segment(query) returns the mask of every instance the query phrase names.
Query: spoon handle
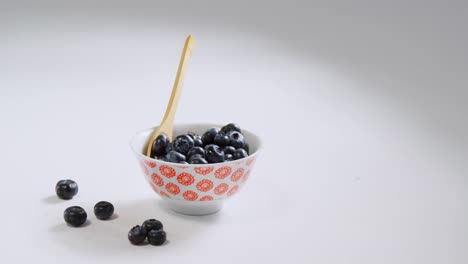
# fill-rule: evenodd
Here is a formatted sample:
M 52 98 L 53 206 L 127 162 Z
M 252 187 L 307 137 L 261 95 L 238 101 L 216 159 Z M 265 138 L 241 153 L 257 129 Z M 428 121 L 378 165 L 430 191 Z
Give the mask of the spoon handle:
M 167 106 L 165 114 L 160 124 L 159 128 L 155 130 L 150 138 L 146 153 L 149 158 L 151 154 L 152 143 L 159 134 L 165 134 L 172 141 L 173 129 L 173 125 L 176 111 L 183 84 L 188 68 L 188 66 L 192 56 L 192 50 L 194 47 L 194 39 L 190 34 L 186 40 L 180 61 L 176 77 L 172 91 L 170 99 Z

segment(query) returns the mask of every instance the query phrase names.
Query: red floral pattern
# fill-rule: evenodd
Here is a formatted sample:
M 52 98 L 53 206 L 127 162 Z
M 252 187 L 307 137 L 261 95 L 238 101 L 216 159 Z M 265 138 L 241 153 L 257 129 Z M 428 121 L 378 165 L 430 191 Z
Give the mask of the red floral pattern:
M 188 186 L 194 183 L 194 176 L 190 175 L 192 174 L 186 173 L 185 172 L 180 174 L 177 177 L 177 181 L 181 184 L 187 186 Z
M 204 179 L 197 183 L 196 187 L 199 191 L 206 192 L 212 189 L 214 185 L 212 181 L 207 179 Z
M 170 196 L 166 193 L 164 191 L 160 191 L 160 195 L 165 197 L 170 198 Z
M 193 201 L 197 199 L 198 198 L 198 194 L 195 192 L 189 190 L 183 193 L 184 200 L 185 199 L 186 200 Z
M 158 174 L 154 173 L 151 176 L 152 181 L 158 186 L 161 187 L 164 185 L 164 182 L 162 178 Z
M 168 192 L 174 195 L 176 195 L 180 193 L 180 189 L 177 185 L 172 183 L 168 183 L 165 187 Z
M 163 165 L 159 167 L 159 171 L 162 172 L 160 173 L 166 177 L 171 178 L 175 176 L 176 174 L 176 173 L 175 169 L 172 168 L 166 165 Z
M 145 163 L 141 163 L 141 166 L 145 175 L 149 175 L 150 171 L 149 170 L 144 164 Z
M 227 177 L 231 173 L 232 169 L 230 166 L 223 166 L 215 171 L 215 177 L 219 179 L 223 179 Z
M 193 170 L 198 174 L 204 175 L 208 174 L 213 171 L 213 167 L 197 167 Z
M 204 197 L 200 198 L 200 201 L 206 201 L 213 200 L 213 197 L 208 195 L 205 195 L 207 196 L 202 196 Z
M 248 179 L 250 175 L 250 170 L 248 170 L 245 174 L 241 181 L 243 183 L 245 183 Z
M 156 163 L 154 162 L 148 161 L 144 161 L 146 165 L 147 165 L 152 168 L 155 168 L 156 167 Z
M 218 195 L 222 195 L 223 194 L 228 190 L 229 186 L 229 185 L 225 183 L 222 183 L 220 184 L 215 188 L 214 193 Z
M 227 194 L 227 196 L 231 196 L 233 195 L 238 191 L 239 187 L 240 186 L 236 185 L 230 189 Z
M 159 193 L 159 191 L 156 187 L 156 186 L 153 185 L 155 184 L 150 183 L 151 188 L 157 193 Z
M 240 178 L 241 179 L 244 174 L 244 169 L 242 168 L 237 169 L 233 174 L 232 173 L 231 179 L 233 182 L 237 182 Z
M 255 158 L 250 158 L 252 159 L 247 160 L 246 165 L 249 166 L 255 161 Z

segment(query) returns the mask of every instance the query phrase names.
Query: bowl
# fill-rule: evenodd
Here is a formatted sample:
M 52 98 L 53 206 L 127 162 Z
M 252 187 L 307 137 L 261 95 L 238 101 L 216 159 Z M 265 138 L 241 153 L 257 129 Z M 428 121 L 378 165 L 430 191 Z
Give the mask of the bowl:
M 167 162 L 147 157 L 143 153 L 145 152 L 151 133 L 157 128 L 152 128 L 141 132 L 132 138 L 130 145 L 142 169 L 145 178 L 155 193 L 159 195 L 168 206 L 173 210 L 179 213 L 190 215 L 203 215 L 215 213 L 221 209 L 225 201 L 239 192 L 246 183 L 252 172 L 258 154 L 261 147 L 261 142 L 258 136 L 248 130 L 242 129 L 242 133 L 250 148 L 250 155 L 242 159 L 222 163 L 204 164 L 180 164 Z M 212 127 L 222 127 L 221 125 L 205 124 L 180 124 L 174 126 L 174 135 L 183 134 L 189 132 L 193 132 L 201 135 L 208 129 Z

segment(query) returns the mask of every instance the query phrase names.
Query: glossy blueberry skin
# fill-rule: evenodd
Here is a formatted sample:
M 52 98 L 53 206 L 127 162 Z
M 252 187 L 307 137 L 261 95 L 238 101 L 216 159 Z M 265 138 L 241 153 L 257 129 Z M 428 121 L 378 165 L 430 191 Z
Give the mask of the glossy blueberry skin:
M 245 143 L 243 149 L 248 153 L 246 154 L 250 154 L 250 147 L 248 143 Z
M 65 222 L 74 227 L 78 227 L 82 225 L 86 222 L 87 216 L 87 214 L 83 208 L 78 206 L 74 206 L 67 208 L 64 212 L 64 218 Z
M 151 151 L 151 157 L 158 157 L 166 154 L 166 148 L 167 146 L 170 142 L 167 136 L 163 134 L 159 134 L 153 142 L 152 148 Z
M 228 154 L 233 155 L 236 149 L 237 148 L 235 148 L 231 146 L 226 146 L 223 150 L 225 155 Z
M 161 230 L 163 229 L 163 225 L 161 221 L 154 219 L 149 219 L 145 221 L 144 221 L 142 225 L 141 226 L 145 229 L 146 233 L 146 234 L 153 230 L 157 230 L 155 231 Z
M 209 129 L 202 135 L 202 139 L 201 137 L 204 146 L 211 144 L 213 144 L 215 136 L 219 133 L 220 129 L 215 127 Z
M 147 232 L 144 227 L 137 225 L 130 230 L 128 234 L 128 239 L 132 245 L 139 245 L 143 243 L 145 241 L 147 234 Z
M 170 151 L 174 151 L 173 142 L 169 142 L 171 143 L 168 143 L 165 150 L 166 152 L 166 154 L 170 152 Z
M 190 132 L 186 134 L 188 135 L 192 138 L 194 142 L 194 146 L 197 147 L 197 146 L 199 147 L 203 147 L 202 137 L 199 135 L 192 132 Z
M 178 163 L 185 161 L 186 161 L 186 156 L 178 152 L 174 151 L 170 151 L 165 157 L 165 158 L 167 162 Z
M 97 218 L 101 220 L 105 220 L 110 219 L 114 212 L 114 206 L 110 203 L 106 201 L 99 201 L 94 207 L 94 213 Z
M 180 135 L 176 137 L 172 143 L 173 145 L 173 149 L 178 152 L 184 155 L 186 155 L 191 148 L 194 147 L 194 143 L 193 138 L 187 135 Z
M 205 150 L 201 147 L 194 147 L 188 152 L 187 157 L 189 157 L 189 158 L 195 155 L 199 155 L 204 156 L 205 154 Z
M 156 246 L 158 246 L 163 245 L 166 240 L 166 232 L 162 230 L 151 230 L 148 234 L 148 240 L 149 244 Z
M 231 154 L 225 154 L 225 161 L 232 161 L 233 159 L 233 155 Z
M 236 160 L 244 158 L 248 156 L 247 152 L 243 149 L 239 148 L 238 150 L 237 148 L 233 156 L 233 159 Z
M 74 197 L 78 192 L 78 187 L 77 183 L 72 180 L 60 180 L 56 185 L 55 190 L 58 197 L 62 199 L 68 200 Z
M 228 133 L 229 141 L 229 145 L 230 145 L 237 149 L 238 148 L 243 148 L 245 144 L 244 138 L 242 134 L 240 132 L 234 131 L 232 131 Z
M 205 146 L 205 158 L 208 162 L 209 163 L 217 163 L 224 162 L 224 153 L 222 149 L 219 146 L 212 144 Z
M 239 126 L 233 123 L 231 123 L 226 125 L 221 128 L 221 132 L 227 134 L 229 132 L 234 131 L 241 132 L 241 130 Z
M 200 155 L 196 154 L 198 155 L 195 155 L 191 157 L 190 158 L 188 162 L 190 163 L 188 164 L 208 164 L 208 163 L 205 158 L 204 158 Z
M 227 135 L 223 133 L 218 133 L 215 137 L 213 142 L 217 145 L 222 148 L 226 146 L 230 143 L 230 139 L 229 139 L 228 135 Z

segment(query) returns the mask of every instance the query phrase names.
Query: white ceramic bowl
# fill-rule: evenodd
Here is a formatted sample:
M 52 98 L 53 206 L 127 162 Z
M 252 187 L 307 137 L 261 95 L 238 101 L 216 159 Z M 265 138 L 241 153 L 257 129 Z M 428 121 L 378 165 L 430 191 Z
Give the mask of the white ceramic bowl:
M 250 155 L 245 158 L 229 162 L 210 164 L 179 164 L 167 162 L 150 158 L 143 154 L 146 149 L 151 133 L 155 128 L 139 132 L 131 141 L 131 147 L 142 168 L 145 178 L 154 191 L 163 198 L 170 208 L 179 213 L 191 215 L 204 215 L 214 213 L 220 210 L 225 200 L 237 193 L 245 184 L 251 173 L 261 146 L 261 142 L 258 136 L 242 128 L 242 133 L 250 148 Z M 188 132 L 193 132 L 201 135 L 208 129 L 212 127 L 221 127 L 220 125 L 206 124 L 183 124 L 174 126 L 174 135 L 184 134 Z

